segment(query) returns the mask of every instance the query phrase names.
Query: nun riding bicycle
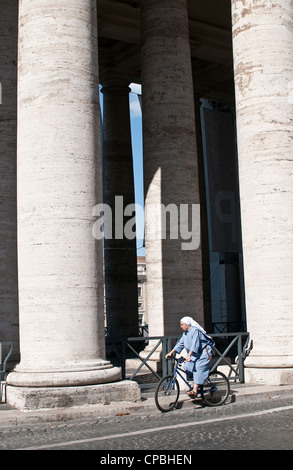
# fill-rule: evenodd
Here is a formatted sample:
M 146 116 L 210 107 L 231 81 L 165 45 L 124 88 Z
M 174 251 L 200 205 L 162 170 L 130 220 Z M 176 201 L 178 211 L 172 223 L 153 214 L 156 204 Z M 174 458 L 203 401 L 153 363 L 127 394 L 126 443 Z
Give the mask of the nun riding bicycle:
M 155 402 L 158 409 L 164 412 L 173 410 L 177 405 L 179 397 L 180 389 L 177 377 L 181 377 L 190 390 L 186 392 L 191 398 L 201 397 L 206 405 L 211 406 L 219 406 L 225 403 L 229 395 L 230 387 L 227 377 L 222 373 L 217 371 L 210 374 L 211 362 L 213 351 L 214 342 L 212 338 L 208 336 L 201 326 L 190 317 L 183 317 L 180 322 L 183 333 L 181 338 L 177 343 L 173 350 L 166 355 L 167 359 L 171 358 L 175 352 L 180 354 L 184 347 L 187 352 L 187 358 L 176 359 L 175 367 L 172 374 L 162 378 L 156 390 L 155 397 Z M 193 387 L 191 387 L 187 380 L 182 375 L 183 371 L 189 380 L 193 378 Z
M 193 381 L 194 383 L 193 390 L 187 393 L 193 397 L 197 396 L 199 385 L 203 385 L 208 378 L 211 364 L 212 353 L 212 348 L 215 344 L 212 338 L 208 336 L 202 327 L 194 320 L 190 317 L 186 316 L 181 319 L 180 324 L 183 333 L 181 338 L 176 345 L 173 350 L 166 355 L 166 359 L 170 357 L 175 353 L 180 354 L 183 349 L 185 348 L 188 354 L 184 364 L 184 368 L 187 373 L 193 374 Z

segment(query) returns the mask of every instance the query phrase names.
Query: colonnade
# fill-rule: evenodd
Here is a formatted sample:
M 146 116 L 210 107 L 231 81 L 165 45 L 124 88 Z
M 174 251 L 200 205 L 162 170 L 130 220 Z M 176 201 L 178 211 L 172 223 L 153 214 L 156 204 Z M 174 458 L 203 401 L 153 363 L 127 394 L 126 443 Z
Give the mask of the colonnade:
M 120 370 L 106 360 L 104 330 L 103 245 L 92 234 L 94 206 L 103 200 L 112 207 L 114 195 L 123 195 L 125 205 L 134 203 L 132 160 L 128 102 L 129 82 L 103 73 L 99 79 L 97 15 L 96 0 L 47 1 L 23 0 L 19 4 L 18 47 L 17 136 L 16 131 L 16 12 L 18 2 L 1 0 L 1 22 L 12 21 L 5 49 L 11 69 L 3 66 L 3 102 L 0 109 L 6 132 L 1 132 L 1 176 L 12 196 L 1 202 L 1 253 L 10 267 L 2 275 L 2 280 L 9 278 L 11 287 L 1 294 L 3 299 L 13 298 L 1 312 L 1 329 L 9 317 L 11 326 L 18 311 L 15 291 L 19 293 L 20 362 L 7 377 L 7 396 L 11 403 L 24 407 L 36 389 L 43 394 L 46 406 L 56 406 L 56 389 L 62 394 L 71 390 L 70 403 L 75 404 L 76 388 L 87 397 L 89 388 L 95 386 L 95 394 L 99 394 L 98 384 L 119 385 Z M 239 172 L 247 318 L 247 327 L 254 341 L 254 348 L 247 363 L 252 380 L 292 383 L 292 222 L 292 113 L 293 13 L 291 0 L 264 1 L 259 2 L 232 0 L 233 40 L 236 96 Z M 194 79 L 192 75 L 186 0 L 141 0 L 141 77 L 143 89 L 143 118 L 147 267 L 150 334 L 165 335 L 177 333 L 181 316 L 189 315 L 204 323 L 201 244 L 191 250 L 182 248 L 182 239 L 158 234 L 157 238 L 148 236 L 160 204 L 193 207 L 200 206 L 196 129 L 194 111 Z M 106 301 L 109 306 L 110 329 L 121 334 L 135 334 L 137 328 L 135 240 L 105 240 Z M 104 113 L 103 170 L 101 160 L 98 82 L 103 85 Z M 17 192 L 18 269 L 9 260 L 16 260 L 16 210 L 13 201 Z M 5 326 L 6 339 L 16 339 L 19 329 Z M 114 294 L 120 291 L 125 300 L 125 305 L 118 305 Z M 17 140 L 17 187 L 15 182 Z M 127 310 L 132 312 L 126 323 Z

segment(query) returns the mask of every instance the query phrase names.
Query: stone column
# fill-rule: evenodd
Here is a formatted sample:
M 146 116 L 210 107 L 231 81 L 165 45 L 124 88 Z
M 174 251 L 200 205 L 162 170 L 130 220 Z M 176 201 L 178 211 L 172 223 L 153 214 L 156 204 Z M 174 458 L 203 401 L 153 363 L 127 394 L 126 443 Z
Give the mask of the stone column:
M 110 224 L 112 239 L 105 231 L 104 250 L 105 290 L 107 322 L 108 336 L 138 336 L 138 300 L 136 243 L 135 230 L 135 211 L 124 217 L 124 212 L 127 207 L 134 211 L 134 200 L 134 184 L 129 103 L 129 83 L 118 78 L 109 81 L 105 79 L 102 90 L 103 96 L 103 203 L 111 207 L 112 217 Z M 131 224 L 131 230 L 127 230 L 127 223 Z
M 292 223 L 293 205 L 292 153 L 293 123 L 292 95 L 293 83 L 293 8 L 291 0 L 274 0 L 248 1 L 232 0 L 234 58 L 236 93 L 240 191 L 247 319 L 247 327 L 255 346 L 246 361 L 247 370 L 245 379 L 264 383 L 277 384 L 293 383 L 293 301 L 292 288 L 293 266 L 293 227 Z
M 19 361 L 19 332 L 18 299 L 17 259 L 16 186 L 16 165 L 17 115 L 17 37 L 18 15 L 18 0 L 0 0 L 0 9 L 1 13 L 0 22 L 0 82 L 1 86 L 0 95 L 0 212 L 0 341 L 13 341 L 14 352 L 10 360 L 12 364 Z
M 189 40 L 187 9 L 185 0 L 142 0 L 141 6 L 142 12 L 142 76 L 145 194 L 146 229 L 146 251 L 149 325 L 151 335 L 163 335 L 178 334 L 180 317 L 188 314 L 203 324 L 202 263 L 200 241 L 198 237 L 200 229 L 199 213 L 195 213 L 200 203 L 199 194 L 193 87 Z M 187 217 L 181 217 L 178 225 L 181 204 L 189 209 L 189 230 L 199 231 L 187 242 L 180 237 L 180 230 L 187 227 Z M 164 209 L 171 209 L 172 219 L 165 235 Z M 191 227 L 191 214 L 192 204 L 195 210 L 193 227 Z M 161 220 L 163 224 L 163 231 L 160 225 Z
M 196 85 L 194 82 L 195 108 L 195 121 L 196 125 L 197 147 L 198 173 L 200 199 L 201 229 L 202 270 L 203 299 L 204 311 L 204 322 L 206 330 L 210 332 L 213 332 L 212 317 L 210 273 L 210 258 L 209 243 L 208 224 L 206 186 L 205 177 L 202 132 L 201 119 L 201 109 L 200 95 L 197 94 Z M 195 75 L 193 75 L 195 82 L 196 78 Z
M 19 17 L 18 116 L 18 248 L 21 362 L 8 377 L 7 399 L 9 403 L 25 407 L 72 406 L 81 395 L 85 404 L 99 399 L 99 390 L 88 392 L 84 386 L 120 380 L 120 369 L 113 367 L 105 358 L 103 299 L 102 246 L 92 235 L 94 205 L 101 201 L 101 194 L 98 78 L 97 13 L 95 0 L 81 0 L 59 1 L 21 0 Z

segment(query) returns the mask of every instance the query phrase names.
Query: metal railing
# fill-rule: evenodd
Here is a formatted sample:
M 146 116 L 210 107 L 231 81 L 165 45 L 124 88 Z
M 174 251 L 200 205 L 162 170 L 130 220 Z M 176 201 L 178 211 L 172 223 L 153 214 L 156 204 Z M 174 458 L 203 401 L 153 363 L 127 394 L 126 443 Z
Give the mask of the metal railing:
M 244 361 L 250 352 L 252 348 L 252 342 L 249 346 L 250 335 L 246 332 L 239 332 L 235 333 L 227 333 L 210 335 L 215 338 L 225 338 L 226 346 L 223 352 L 218 351 L 221 348 L 217 348 L 217 344 L 213 347 L 215 354 L 214 358 L 214 362 L 211 368 L 211 372 L 216 370 L 219 365 L 225 365 L 229 366 L 228 378 L 235 380 L 233 381 L 239 380 L 241 384 L 245 382 L 244 371 Z M 234 357 L 234 363 L 232 364 L 227 358 L 231 359 L 231 356 Z M 233 351 L 236 345 L 237 355 Z M 233 372 L 235 375 L 231 375 Z
M 166 353 L 172 349 L 181 336 L 177 335 L 172 336 L 150 337 L 125 337 L 107 338 L 106 342 L 108 353 L 110 349 L 114 354 L 117 365 L 121 367 L 122 380 L 128 379 L 133 380 L 137 377 L 143 367 L 146 367 L 151 374 L 158 380 L 171 372 L 172 364 L 165 359 Z M 215 370 L 220 366 L 228 366 L 229 370 L 228 376 L 230 380 L 239 380 L 242 384 L 245 380 L 244 373 L 244 363 L 245 359 L 252 349 L 252 343 L 248 332 L 236 332 L 232 333 L 211 334 L 215 342 L 211 371 Z M 7 371 L 6 369 L 7 363 L 13 351 L 13 343 L 6 341 L 0 341 L 0 379 L 3 380 Z M 139 366 L 131 373 L 127 375 L 126 364 L 127 359 L 138 359 L 140 362 Z M 155 363 L 160 365 L 159 371 L 154 369 Z
M 165 355 L 172 349 L 181 336 L 173 336 L 151 337 L 135 337 L 125 338 L 119 337 L 107 339 L 108 351 L 111 350 L 115 355 L 122 372 L 122 380 L 128 379 L 131 380 L 137 379 L 141 369 L 145 366 L 152 375 L 158 380 L 171 372 L 172 364 L 165 359 Z M 237 332 L 233 333 L 211 334 L 215 342 L 214 353 L 211 371 L 215 370 L 221 365 L 228 366 L 229 370 L 228 376 L 229 380 L 239 380 L 242 384 L 245 380 L 244 375 L 244 361 L 251 349 L 249 346 L 250 335 L 246 332 Z M 137 359 L 141 362 L 137 368 L 132 372 L 127 375 L 126 364 L 127 359 Z M 160 365 L 160 371 L 154 369 L 155 362 Z M 155 359 L 155 354 L 160 357 Z
M 0 380 L 1 382 L 4 378 L 6 373 L 6 368 L 8 360 L 10 357 L 13 351 L 13 343 L 8 341 L 0 341 Z

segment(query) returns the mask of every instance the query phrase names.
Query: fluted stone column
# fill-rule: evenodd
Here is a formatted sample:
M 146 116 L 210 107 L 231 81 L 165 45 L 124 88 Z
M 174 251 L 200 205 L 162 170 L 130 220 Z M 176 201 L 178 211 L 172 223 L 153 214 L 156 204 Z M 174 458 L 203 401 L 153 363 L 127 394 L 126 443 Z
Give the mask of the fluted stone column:
M 171 205 L 175 205 L 179 213 L 181 204 L 188 205 L 190 224 L 192 205 L 200 205 L 199 195 L 193 88 L 186 0 L 142 0 L 141 6 L 142 12 L 141 24 L 142 32 L 142 70 L 143 126 L 145 191 L 146 233 L 146 252 L 149 326 L 151 335 L 163 335 L 178 334 L 180 317 L 188 314 L 203 324 L 202 264 L 200 243 L 183 247 L 179 231 L 187 221 L 177 217 L 173 206 L 173 218 L 169 228 L 168 221 L 166 236 L 158 225 L 157 235 L 154 226 L 162 217 L 164 230 L 164 209 Z M 199 217 L 193 230 L 200 230 Z M 178 227 L 179 237 L 175 232 Z
M 0 96 L 0 341 L 13 341 L 13 354 L 10 359 L 12 365 L 19 361 L 19 333 L 18 300 L 17 260 L 16 185 L 16 153 L 17 131 L 17 37 L 18 15 L 18 0 L 0 0 L 0 9 L 1 13 L 0 20 L 0 81 L 1 85 Z
M 138 301 L 137 268 L 135 225 L 135 212 L 131 213 L 134 208 L 135 201 L 130 120 L 129 97 L 130 88 L 128 81 L 123 83 L 123 79 L 104 79 L 102 88 L 103 98 L 103 203 L 108 205 L 111 209 L 112 217 L 110 221 L 111 237 L 107 237 L 107 229 L 105 234 L 104 247 L 105 293 L 107 321 L 107 331 L 109 336 L 138 336 Z M 126 231 L 127 223 L 133 224 L 133 230 Z M 128 216 L 124 216 L 124 212 L 129 208 Z
M 20 4 L 18 86 L 18 246 L 21 362 L 8 377 L 7 399 L 9 403 L 24 407 L 51 407 L 99 402 L 99 388 L 95 385 L 119 380 L 121 371 L 105 360 L 102 269 L 102 245 L 92 235 L 93 218 L 92 214 L 94 205 L 101 200 L 101 194 L 98 82 L 97 16 L 95 0 L 49 0 L 45 2 L 38 0 L 23 0 Z M 108 395 L 112 388 L 107 387 Z
M 237 125 L 243 249 L 247 319 L 247 327 L 255 346 L 246 361 L 246 380 L 275 384 L 293 383 L 293 293 L 292 288 L 293 266 L 293 181 L 292 177 L 293 131 L 293 102 L 292 98 L 293 80 L 293 8 L 291 0 L 262 0 L 258 2 L 233 0 L 232 4 L 234 57 L 237 113 Z

